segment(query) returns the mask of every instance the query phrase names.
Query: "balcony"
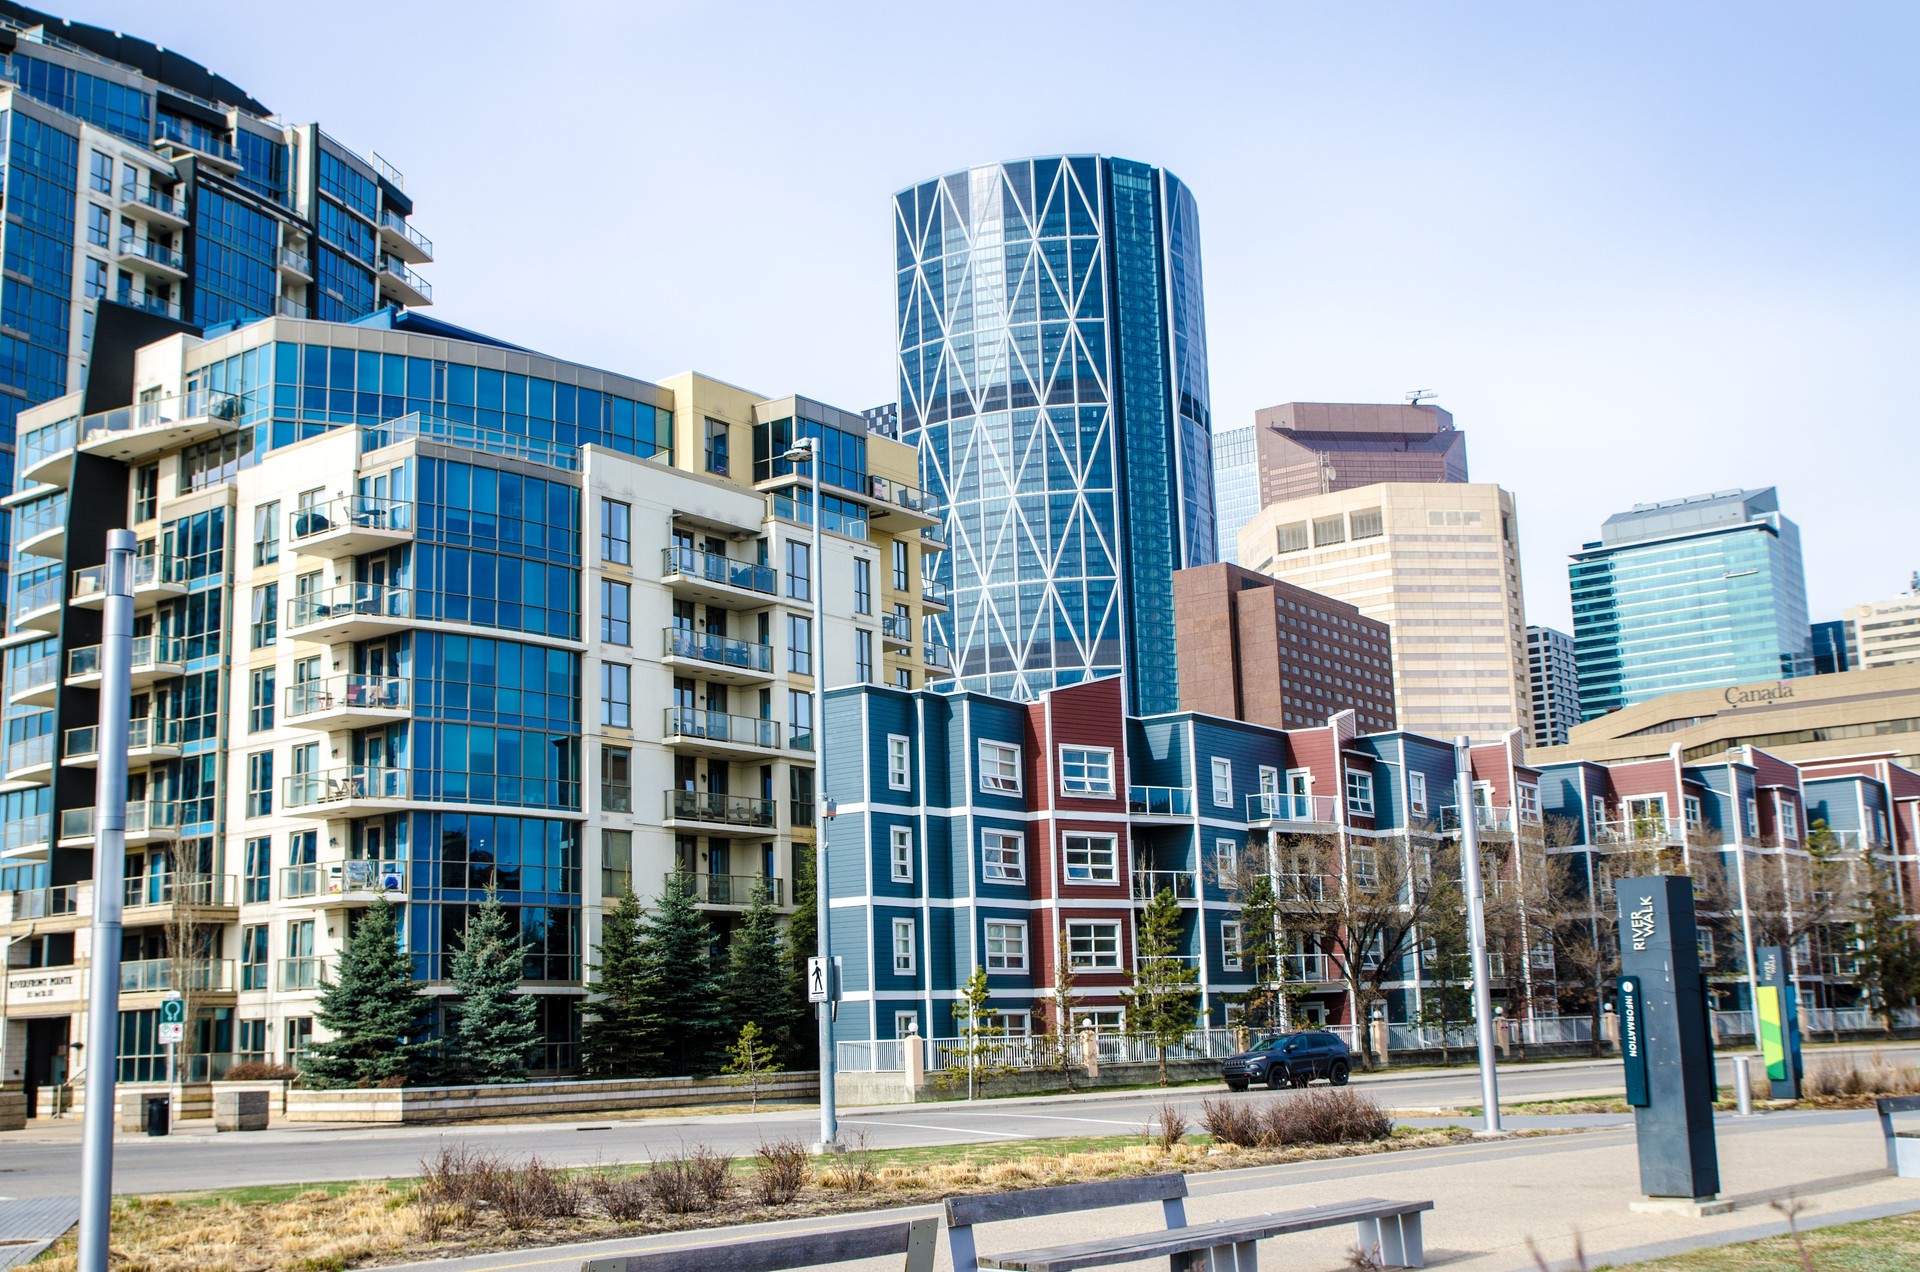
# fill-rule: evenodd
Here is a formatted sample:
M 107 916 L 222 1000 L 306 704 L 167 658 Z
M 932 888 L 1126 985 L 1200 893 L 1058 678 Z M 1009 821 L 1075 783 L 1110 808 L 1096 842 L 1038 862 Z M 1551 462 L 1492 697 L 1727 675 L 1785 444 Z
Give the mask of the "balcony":
M 725 757 L 740 756 L 755 757 L 780 749 L 781 724 L 777 721 L 686 707 L 665 708 L 664 739 L 666 744 L 684 752 Z
M 1152 900 L 1162 891 L 1170 891 L 1178 901 L 1193 901 L 1197 899 L 1196 879 L 1192 873 L 1184 871 L 1137 870 L 1132 873 L 1132 895 L 1134 900 L 1144 902 Z
M 128 759 L 130 768 L 143 768 L 157 762 L 177 758 L 181 750 L 182 727 L 180 720 L 143 717 L 129 722 Z M 99 755 L 98 743 L 99 729 L 96 724 L 66 729 L 63 741 L 63 760 L 67 766 L 89 768 L 97 767 Z
M 947 546 L 948 538 L 947 533 L 943 524 L 932 524 L 921 527 L 920 536 L 924 543 L 938 549 L 943 549 Z
M 947 647 L 930 643 L 923 647 L 923 663 L 930 669 L 945 671 L 951 671 L 953 666 L 951 652 Z
M 225 171 L 229 175 L 239 172 L 244 165 L 239 152 L 233 145 L 202 130 L 188 128 L 172 117 L 160 114 L 156 119 L 154 146 L 165 153 L 194 155 Z
M 321 891 L 321 868 L 312 862 L 281 868 L 280 873 L 280 885 L 275 897 L 284 901 L 300 900 L 317 897 Z
M 80 421 L 78 417 L 69 418 L 31 429 L 21 438 L 18 462 L 18 487 L 24 489 L 33 484 L 50 484 L 64 486 L 70 482 L 73 452 L 78 440 Z
M 56 700 L 60 683 L 59 667 L 61 662 L 57 652 L 47 654 L 16 667 L 6 683 L 11 703 L 24 706 L 53 706 Z
M 185 642 L 181 637 L 146 635 L 132 638 L 130 649 L 130 680 L 133 687 L 140 687 L 183 674 L 185 661 Z M 102 680 L 101 645 L 76 647 L 68 652 L 67 683 L 73 687 L 98 687 Z
M 61 575 L 57 574 L 31 584 L 15 588 L 10 612 L 13 631 L 32 630 L 57 635 L 60 630 L 64 599 L 65 581 Z
M 233 960 L 223 959 L 175 960 L 167 959 L 123 961 L 120 965 L 120 990 L 121 994 L 165 993 L 176 989 L 189 994 L 226 994 L 234 992 Z
M 80 425 L 79 450 L 127 462 L 142 460 L 194 443 L 237 431 L 242 413 L 240 398 L 232 394 L 203 389 L 171 397 L 153 399 L 84 417 Z
M 128 924 L 150 924 L 164 922 L 170 918 L 190 916 L 212 919 L 227 917 L 223 912 L 237 911 L 239 905 L 237 881 L 233 876 L 196 875 L 184 878 L 163 873 L 131 877 L 124 879 L 123 914 Z
M 397 903 L 405 901 L 407 894 L 407 879 L 404 863 L 392 861 L 348 860 L 321 867 L 323 888 L 321 906 L 328 909 L 352 909 L 374 905 L 383 897 Z
M 144 190 L 122 185 L 120 212 L 127 216 L 175 228 L 184 228 L 190 223 L 186 200 L 150 186 Z
M 884 614 L 880 616 L 882 644 L 910 650 L 915 642 L 914 623 L 910 615 Z
M 1339 897 L 1339 883 L 1331 877 L 1316 873 L 1282 873 L 1275 876 L 1275 893 L 1278 900 L 1284 903 L 1316 903 L 1326 900 L 1330 896 Z
M 62 810 L 59 815 L 60 821 L 59 843 L 63 846 L 74 846 L 91 844 L 95 837 L 95 808 L 88 806 Z
M 336 560 L 413 542 L 415 521 L 412 502 L 355 495 L 298 508 L 289 513 L 288 542 L 295 552 L 303 555 Z
M 283 246 L 277 254 L 277 266 L 280 273 L 305 282 L 311 282 L 315 277 L 311 257 L 305 253 Z
M 131 847 L 177 839 L 182 814 L 180 803 L 171 801 L 130 801 L 126 808 L 126 844 Z
M 379 235 L 382 249 L 410 264 L 423 264 L 433 260 L 433 244 L 429 238 L 407 223 L 405 219 L 391 209 L 385 209 L 379 221 Z
M 775 827 L 775 800 L 754 797 L 677 789 L 665 791 L 665 825 L 669 828 L 716 835 L 763 835 Z
M 787 905 L 783 880 L 764 876 L 719 875 L 687 872 L 679 872 L 665 876 L 669 883 L 676 877 L 686 880 L 692 887 L 696 903 L 704 907 L 743 909 L 752 904 L 755 897 L 764 891 L 773 906 Z
M 5 752 L 7 783 L 29 785 L 42 784 L 51 774 L 55 757 L 54 734 L 47 733 L 13 742 L 7 745 Z
M 921 597 L 924 607 L 946 610 L 950 604 L 950 590 L 946 584 L 930 579 L 922 578 Z
M 353 674 L 293 684 L 285 692 L 283 710 L 286 724 L 327 731 L 354 729 L 410 719 L 410 680 Z
M 935 496 L 912 486 L 877 476 L 870 476 L 867 494 L 874 520 L 885 520 L 885 528 L 894 531 L 938 525 L 945 514 L 946 508 Z
M 1625 846 L 1679 846 L 1686 841 L 1687 827 L 1683 818 L 1650 815 L 1614 820 L 1602 821 L 1595 824 L 1595 845 L 1604 847 Z
M 10 862 L 43 861 L 47 859 L 51 845 L 51 820 L 48 814 L 40 814 L 0 824 L 0 858 Z
M 677 626 L 667 626 L 663 632 L 664 663 L 667 667 L 682 669 L 707 680 L 724 683 L 760 683 L 773 677 L 773 652 L 771 646 L 733 639 Z
M 1136 817 L 1151 818 L 1189 818 L 1192 814 L 1192 793 L 1190 789 L 1158 786 L 1130 785 L 1128 789 L 1128 811 Z
M 1280 829 L 1312 829 L 1332 827 L 1339 825 L 1339 811 L 1335 797 L 1273 792 L 1263 792 L 1245 797 L 1246 816 L 1250 826 Z
M 1329 959 L 1324 953 L 1299 954 L 1282 955 L 1280 962 L 1283 982 L 1295 984 L 1329 984 L 1334 978 L 1329 975 Z
M 135 606 L 148 606 L 160 600 L 185 594 L 188 589 L 185 561 L 170 555 L 151 553 L 134 558 L 131 583 Z M 106 595 L 105 566 L 93 566 L 74 572 L 71 585 L 71 603 L 78 608 L 102 608 Z
M 384 255 L 377 276 L 380 292 L 386 298 L 408 307 L 422 307 L 432 304 L 432 289 L 429 283 L 407 267 L 403 261 L 392 255 Z
M 45 498 L 30 496 L 28 506 L 16 511 L 15 548 L 17 552 L 57 560 L 63 559 L 67 540 L 69 499 L 64 491 Z
M 8 904 L 0 910 L 0 923 L 35 923 L 38 930 L 49 930 L 48 925 L 77 927 L 89 915 L 91 896 L 82 897 L 79 883 L 30 889 L 15 890 L 5 894 Z M 60 920 L 70 920 L 71 924 L 60 924 Z
M 277 963 L 275 981 L 278 991 L 291 993 L 320 991 L 327 974 L 329 960 L 315 956 L 281 958 Z
M 412 627 L 412 591 L 379 583 L 344 583 L 306 595 L 297 595 L 288 601 L 288 633 L 303 639 L 331 642 L 362 641 L 396 633 Z
M 810 498 L 795 498 L 786 493 L 776 491 L 769 496 L 770 512 L 775 518 L 811 527 L 813 519 Z M 867 518 L 837 511 L 823 506 L 821 520 L 823 529 L 830 533 L 864 541 L 869 538 Z
M 408 806 L 411 793 L 411 769 L 355 765 L 318 772 L 288 775 L 282 782 L 282 805 L 286 810 L 315 809 L 330 817 L 351 818 L 401 810 Z
M 166 317 L 178 321 L 182 318 L 181 303 L 151 289 L 137 295 L 130 286 L 123 285 L 116 289 L 115 302 L 123 306 Z
M 276 298 L 275 309 L 276 316 L 297 319 L 305 319 L 311 316 L 307 305 L 303 302 L 284 295 Z
M 133 232 L 125 232 L 119 237 L 116 253 L 116 262 L 123 268 L 133 268 L 171 283 L 185 281 L 187 273 L 184 257 L 178 250 L 150 238 L 143 238 Z
M 736 609 L 762 608 L 777 595 L 777 572 L 771 567 L 685 547 L 663 548 L 662 580 L 676 597 Z

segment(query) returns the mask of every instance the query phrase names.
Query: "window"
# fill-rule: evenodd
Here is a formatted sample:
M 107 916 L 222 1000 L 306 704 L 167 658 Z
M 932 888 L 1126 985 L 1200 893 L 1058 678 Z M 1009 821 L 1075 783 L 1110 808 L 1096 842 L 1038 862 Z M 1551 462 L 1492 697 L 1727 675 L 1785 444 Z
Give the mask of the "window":
M 276 668 L 270 666 L 253 670 L 250 675 L 248 731 L 252 733 L 264 731 L 274 727 L 276 682 Z
M 1237 875 L 1238 851 L 1238 841 L 1228 838 L 1216 839 L 1215 856 L 1215 866 L 1217 875 L 1223 887 L 1230 886 Z
M 887 741 L 889 787 L 894 790 L 908 791 L 911 786 L 911 751 L 909 738 L 903 735 L 889 735 Z
M 110 194 L 112 190 L 113 158 L 97 151 L 91 151 L 89 156 L 90 188 L 95 191 Z
M 1231 807 L 1233 799 L 1232 763 L 1229 759 L 1216 757 L 1211 760 L 1212 799 L 1215 806 Z
M 89 257 L 85 261 L 85 273 L 84 294 L 87 299 L 98 299 L 106 295 L 108 268 L 105 262 Z
M 812 650 L 812 624 L 810 618 L 789 614 L 787 621 L 788 672 L 796 674 L 813 675 Z
M 261 817 L 270 815 L 272 811 L 273 755 L 271 751 L 249 754 L 247 765 L 246 817 Z
M 610 499 L 602 498 L 602 513 L 601 554 L 604 562 L 616 564 L 631 564 L 631 535 L 630 528 L 631 510 L 628 504 Z
M 891 879 L 896 882 L 911 882 L 913 878 L 913 837 L 911 828 L 906 826 L 893 826 L 889 830 L 890 848 Z
M 254 551 L 253 562 L 256 566 L 276 563 L 280 558 L 280 505 L 278 500 L 256 505 L 254 523 Z
M 913 975 L 916 970 L 916 954 L 914 924 L 912 919 L 893 919 L 892 924 L 893 971 L 897 975 Z
M 1015 745 L 983 740 L 977 745 L 980 770 L 979 785 L 982 792 L 1016 794 L 1022 791 L 1020 771 L 1020 748 Z
M 896 668 L 894 672 L 894 687 L 905 690 L 912 689 L 911 672 L 906 668 Z
M 873 679 L 873 634 L 869 631 L 861 629 L 855 631 L 855 643 L 856 681 L 860 683 L 870 683 Z
M 1410 772 L 1408 776 L 1409 788 L 1409 803 L 1411 812 L 1417 815 L 1426 815 L 1428 808 L 1426 774 L 1419 772 Z
M 1356 540 L 1382 536 L 1384 527 L 1382 510 L 1378 508 L 1355 510 L 1350 515 L 1350 529 L 1351 537 Z
M 1111 835 L 1075 833 L 1064 836 L 1064 850 L 1066 865 L 1066 877 L 1069 882 L 1094 883 L 1114 883 L 1118 881 L 1117 866 L 1117 838 Z
M 1606 804 L 1603 796 L 1596 795 L 1591 798 L 1591 810 L 1592 828 L 1596 835 L 1606 822 Z M 1750 800 L 1749 805 L 1752 809 L 1752 801 Z
M 1313 519 L 1313 541 L 1315 547 L 1342 543 L 1346 540 L 1345 521 L 1343 516 L 1337 515 Z
M 602 702 L 601 721 L 602 725 L 624 728 L 630 727 L 630 666 L 616 663 L 602 663 Z
M 895 1011 L 893 1015 L 894 1025 L 894 1038 L 901 1039 L 918 1035 L 918 1016 L 916 1011 Z
M 1307 523 L 1303 521 L 1278 526 L 1276 532 L 1276 553 L 1284 554 L 1306 550 L 1310 546 Z
M 790 745 L 800 749 L 810 749 L 812 744 L 812 696 L 808 691 L 790 689 L 788 693 L 789 707 L 789 731 Z
M 787 595 L 791 598 L 804 601 L 812 599 L 810 545 L 789 541 L 785 546 L 787 581 Z
M 630 628 L 630 588 L 627 584 L 602 578 L 600 582 L 601 621 L 601 636 L 604 643 L 626 646 L 631 645 Z
M 709 418 L 705 418 L 705 448 L 704 452 L 705 470 L 709 473 L 722 476 L 729 475 L 729 434 L 726 422 Z
M 601 894 L 605 900 L 614 901 L 625 896 L 632 891 L 632 836 L 630 831 L 603 829 Z
M 1125 1031 L 1124 1008 L 1088 1008 L 1074 1010 L 1075 1029 L 1082 1030 L 1092 1029 L 1097 1035 L 1121 1034 Z
M 1221 926 L 1221 938 L 1223 967 L 1228 970 L 1239 970 L 1242 966 L 1242 947 L 1241 924 L 1236 921 L 1224 921 Z
M 271 839 L 267 837 L 249 838 L 245 845 L 244 870 L 242 901 L 247 904 L 270 901 L 271 857 Z
M 621 747 L 601 747 L 601 808 L 608 812 L 631 812 L 632 751 Z
M 1683 811 L 1686 827 L 1690 830 L 1699 828 L 1703 822 L 1703 814 L 1702 803 L 1699 797 L 1690 795 L 1683 795 Z M 1527 788 L 1522 787 L 1523 793 Z
M 872 613 L 872 562 L 864 557 L 855 557 L 854 562 L 854 613 L 864 615 Z
M 990 972 L 1001 971 L 1027 971 L 1027 923 L 1016 921 L 990 921 L 985 922 L 986 969 Z
M 1790 798 L 1781 795 L 1778 799 L 1779 824 L 1782 836 L 1787 842 L 1798 842 L 1799 836 L 1798 813 L 1797 803 Z
M 1024 882 L 1024 859 L 1023 836 L 1016 832 L 988 829 L 982 833 L 982 875 L 985 882 Z
M 1745 802 L 1746 835 L 1757 838 L 1759 831 L 1758 800 L 1750 795 Z
M 88 242 L 94 246 L 105 247 L 109 245 L 111 222 L 111 215 L 106 208 L 96 204 L 88 204 Z
M 1696 941 L 1699 960 L 1703 967 L 1711 967 L 1714 962 L 1714 950 L 1713 935 L 1710 930 L 1696 930 Z
M 263 990 L 268 988 L 268 971 L 269 933 L 266 925 L 250 925 L 242 929 L 240 943 L 241 991 Z
M 264 1063 L 268 1061 L 267 1044 L 267 1022 L 264 1018 L 237 1021 L 238 1032 L 236 1050 L 238 1060 L 243 1063 Z
M 1542 821 L 1539 790 L 1536 784 L 1517 783 L 1519 817 L 1524 822 L 1538 823 Z
M 150 464 L 134 470 L 134 482 L 133 519 L 136 524 L 152 520 L 157 516 L 157 506 L 159 475 L 158 464 Z
M 1345 778 L 1347 806 L 1350 813 L 1365 816 L 1372 816 L 1374 811 L 1373 796 L 1373 780 L 1371 774 L 1355 770 L 1348 770 Z
M 1360 887 L 1369 889 L 1377 886 L 1379 881 L 1377 854 L 1377 850 L 1369 844 L 1355 844 L 1350 851 L 1349 861 L 1355 883 Z
M 1116 922 L 1092 921 L 1074 921 L 1066 924 L 1068 956 L 1070 965 L 1078 969 L 1097 970 L 1117 970 L 1120 966 L 1120 925 Z
M 277 582 L 254 587 L 251 595 L 250 646 L 253 650 L 273 646 L 277 640 L 278 586 Z
M 1111 748 L 1062 747 L 1060 752 L 1062 792 L 1071 795 L 1110 797 L 1114 794 L 1113 765 L 1114 754 Z
M 907 544 L 898 538 L 892 542 L 892 578 L 894 591 L 903 592 L 909 591 L 909 561 Z
M 296 1063 L 312 1044 L 313 1030 L 313 1018 L 309 1016 L 287 1018 L 284 1022 L 284 1041 L 285 1051 L 284 1058 L 287 1063 Z

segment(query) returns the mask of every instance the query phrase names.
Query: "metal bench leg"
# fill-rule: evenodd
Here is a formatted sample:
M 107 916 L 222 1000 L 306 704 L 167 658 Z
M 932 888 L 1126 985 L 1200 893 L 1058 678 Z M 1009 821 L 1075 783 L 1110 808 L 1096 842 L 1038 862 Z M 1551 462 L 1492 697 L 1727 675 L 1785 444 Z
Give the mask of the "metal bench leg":
M 926 1217 L 912 1221 L 904 1268 L 904 1272 L 933 1272 L 939 1223 L 938 1218 Z
M 1419 1213 L 1406 1215 L 1364 1220 L 1357 1224 L 1356 1239 L 1360 1251 L 1376 1258 L 1385 1267 L 1424 1267 L 1424 1256 Z
M 1172 1272 L 1258 1272 L 1256 1246 L 1252 1240 L 1215 1246 L 1172 1256 L 1170 1262 Z

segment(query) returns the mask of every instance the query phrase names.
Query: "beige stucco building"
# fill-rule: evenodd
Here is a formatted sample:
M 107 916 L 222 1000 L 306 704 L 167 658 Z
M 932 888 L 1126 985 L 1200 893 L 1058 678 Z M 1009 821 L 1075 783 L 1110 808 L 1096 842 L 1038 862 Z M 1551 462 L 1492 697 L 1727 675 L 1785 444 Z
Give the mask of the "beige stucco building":
M 1497 738 L 1529 722 L 1528 677 L 1517 519 L 1512 494 L 1490 483 L 1384 483 L 1268 505 L 1240 533 L 1240 560 L 1245 566 L 1348 603 L 1390 627 L 1398 727 L 1436 737 Z

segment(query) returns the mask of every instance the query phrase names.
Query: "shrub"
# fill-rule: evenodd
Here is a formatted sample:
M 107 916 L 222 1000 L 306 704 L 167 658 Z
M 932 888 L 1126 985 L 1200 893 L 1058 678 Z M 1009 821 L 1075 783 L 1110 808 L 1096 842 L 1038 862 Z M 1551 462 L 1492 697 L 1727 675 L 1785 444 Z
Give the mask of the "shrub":
M 530 1156 L 522 1166 L 502 1171 L 493 1176 L 494 1195 L 486 1199 L 493 1203 L 509 1228 L 522 1229 L 542 1220 L 572 1217 L 579 1213 L 581 1206 L 581 1189 L 571 1177 L 541 1161 L 537 1156 Z
M 794 1200 L 804 1186 L 807 1178 L 807 1154 L 805 1146 L 793 1139 L 784 1139 L 771 1144 L 761 1144 L 755 1158 L 755 1170 L 752 1187 L 756 1200 L 767 1205 L 784 1205 Z
M 696 1186 L 710 1207 L 724 1199 L 732 1187 L 730 1160 L 705 1144 L 697 1144 L 687 1155 Z
M 863 1130 L 854 1133 L 848 1148 L 834 1167 L 822 1172 L 821 1182 L 829 1187 L 850 1194 L 862 1194 L 874 1190 L 879 1180 L 872 1159 L 872 1154 L 867 1133 Z
M 443 1146 L 435 1156 L 422 1162 L 423 1181 L 417 1196 L 424 1225 L 443 1226 L 448 1216 L 432 1214 L 436 1208 L 449 1207 L 460 1213 L 482 1206 L 492 1207 L 509 1228 L 520 1229 L 545 1219 L 570 1217 L 579 1213 L 582 1199 L 580 1186 L 562 1172 L 533 1156 L 517 1167 L 506 1160 L 465 1145 Z
M 1158 1107 L 1155 1123 L 1157 1130 L 1152 1133 L 1163 1153 L 1170 1153 L 1177 1144 L 1181 1143 L 1190 1128 L 1190 1122 L 1183 1110 L 1170 1102 L 1164 1102 Z
M 669 1214 L 687 1214 L 706 1209 L 710 1203 L 701 1182 L 699 1167 L 685 1157 L 652 1160 L 644 1176 L 646 1193 L 654 1204 Z
M 299 1077 L 298 1068 L 292 1065 L 267 1062 L 249 1061 L 230 1066 L 222 1080 L 227 1081 L 290 1081 Z
M 1374 1100 L 1345 1088 L 1303 1092 L 1297 1096 L 1269 1101 L 1262 1114 L 1260 1141 L 1262 1147 L 1280 1147 L 1291 1144 L 1332 1144 L 1381 1140 L 1391 1137 L 1392 1121 Z
M 640 1219 L 646 1210 L 649 1194 L 646 1177 L 642 1174 L 630 1172 L 598 1171 L 588 1176 L 586 1182 L 588 1192 L 593 1201 L 607 1217 L 618 1222 L 631 1222 Z
M 1215 1142 L 1244 1148 L 1256 1146 L 1260 1141 L 1262 1120 L 1258 1107 L 1248 1100 L 1217 1099 L 1203 1099 L 1201 1116 L 1204 1129 Z
M 1840 1098 L 1870 1096 L 1889 1096 L 1920 1093 L 1920 1068 L 1901 1068 L 1888 1063 L 1879 1053 L 1875 1053 L 1866 1067 L 1862 1067 L 1851 1057 L 1843 1063 L 1824 1063 L 1809 1070 L 1803 1083 L 1802 1095 L 1812 1098 Z

